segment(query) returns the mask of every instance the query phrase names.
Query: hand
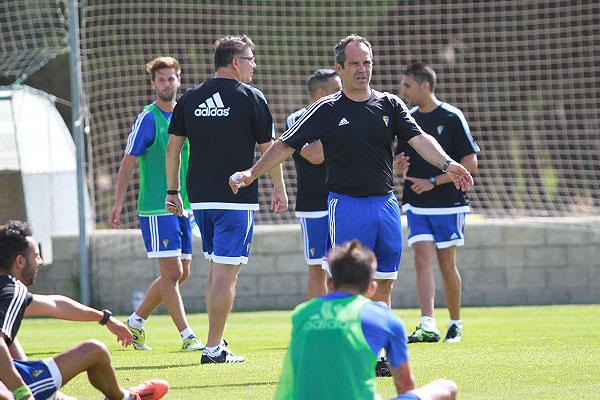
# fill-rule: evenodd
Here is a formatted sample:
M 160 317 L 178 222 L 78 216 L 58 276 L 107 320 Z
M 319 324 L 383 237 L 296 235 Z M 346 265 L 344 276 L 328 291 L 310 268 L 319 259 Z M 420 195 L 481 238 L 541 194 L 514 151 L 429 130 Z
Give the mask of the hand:
M 456 188 L 464 192 L 470 190 L 470 187 L 474 185 L 474 180 L 469 172 L 462 164 L 452 161 L 449 165 L 447 171 L 448 175 L 454 183 Z
M 398 172 L 402 173 L 404 179 L 406 176 L 408 170 L 409 164 L 410 166 L 409 159 L 411 157 L 405 156 L 405 152 L 402 152 L 397 155 L 396 156 L 394 160 L 394 165 Z
M 240 188 L 250 185 L 254 181 L 251 177 L 251 173 L 247 170 L 245 171 L 240 171 L 236 172 L 229 177 L 229 185 L 235 195 L 238 193 Z M 286 203 L 287 205 L 287 200 Z
M 177 195 L 167 195 L 165 199 L 165 209 L 171 213 L 177 216 L 182 216 L 183 212 L 183 207 L 182 200 L 180 194 L 175 194 Z
M 123 222 L 119 219 L 120 214 L 122 210 L 122 205 L 118 204 L 115 204 L 109 215 L 109 223 L 110 223 L 112 227 L 117 229 L 122 227 L 123 226 Z
M 431 183 L 429 179 L 419 178 L 415 178 L 406 176 L 404 179 L 414 183 L 409 187 L 415 192 L 415 193 L 420 194 L 424 192 L 432 190 L 435 186 Z
M 276 214 L 280 214 L 288 208 L 288 197 L 285 190 L 274 190 L 271 197 L 271 205 L 270 209 Z
M 106 324 L 106 326 L 110 331 L 110 332 L 117 336 L 117 342 L 121 342 L 124 347 L 131 345 L 133 339 L 132 334 L 127 327 L 127 326 L 113 317 L 112 316 Z

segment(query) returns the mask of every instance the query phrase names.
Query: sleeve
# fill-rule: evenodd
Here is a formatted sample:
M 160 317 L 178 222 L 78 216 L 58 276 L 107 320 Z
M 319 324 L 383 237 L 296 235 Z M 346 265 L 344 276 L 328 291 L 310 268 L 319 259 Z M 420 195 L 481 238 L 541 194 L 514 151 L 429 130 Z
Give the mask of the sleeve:
M 393 119 L 395 132 L 398 139 L 398 145 L 397 149 L 401 146 L 403 146 L 413 137 L 423 133 L 423 131 L 411 115 L 410 112 L 402 100 L 395 96 L 391 95 L 390 100 L 392 104 L 394 115 Z
M 388 328 L 390 333 L 390 339 L 388 343 L 385 347 L 388 359 L 392 367 L 397 367 L 407 361 L 409 357 L 407 343 L 407 335 L 405 327 L 401 319 L 391 310 L 389 310 Z
M 141 156 L 145 151 L 149 147 L 154 143 L 156 136 L 156 126 L 153 114 L 147 109 L 138 115 L 132 127 L 128 137 L 125 152 L 126 155 Z
M 188 89 L 180 98 L 175 105 L 169 126 L 168 133 L 178 136 L 187 136 L 185 132 L 184 113 L 184 105 L 186 96 L 191 89 Z
M 257 143 L 262 144 L 268 142 L 275 138 L 275 133 L 272 115 L 269 108 L 265 97 L 259 90 L 255 89 L 256 91 L 253 103 L 253 119 L 255 139 Z
M 12 343 L 20 325 L 25 309 L 30 304 L 33 299 L 32 295 L 24 285 L 18 283 L 16 284 L 3 287 L 0 293 L 0 330 L 6 337 L 6 342 L 8 346 Z
M 326 108 L 325 103 L 316 102 L 285 132 L 281 135 L 280 139 L 284 141 L 287 145 L 297 150 L 301 150 L 305 144 L 320 139 L 326 130 L 323 127 L 323 119 L 322 115 Z
M 458 162 L 462 158 L 470 154 L 476 153 L 481 150 L 474 140 L 472 136 L 464 114 L 459 110 L 456 111 L 454 120 L 455 128 L 455 134 L 453 138 L 454 143 L 457 154 L 456 155 Z
M 407 337 L 406 330 L 402 321 L 386 304 L 379 302 L 372 302 L 365 305 L 361 311 L 361 320 L 363 332 L 366 340 L 374 354 L 377 355 L 383 347 L 386 349 L 389 362 L 392 367 L 398 367 L 408 359 Z

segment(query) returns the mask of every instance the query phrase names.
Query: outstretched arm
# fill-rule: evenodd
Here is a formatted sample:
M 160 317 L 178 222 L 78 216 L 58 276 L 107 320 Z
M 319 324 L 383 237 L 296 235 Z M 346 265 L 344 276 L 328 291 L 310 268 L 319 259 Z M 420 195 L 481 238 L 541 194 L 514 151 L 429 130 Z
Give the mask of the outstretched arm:
M 45 295 L 33 294 L 33 298 L 31 303 L 26 309 L 25 316 L 47 316 L 70 321 L 93 321 L 97 322 L 101 321 L 104 315 L 102 311 L 86 306 L 74 300 L 64 296 L 58 295 Z M 105 326 L 117 337 L 117 341 L 120 342 L 125 346 L 129 346 L 132 341 L 132 334 L 124 324 L 112 317 L 108 321 Z

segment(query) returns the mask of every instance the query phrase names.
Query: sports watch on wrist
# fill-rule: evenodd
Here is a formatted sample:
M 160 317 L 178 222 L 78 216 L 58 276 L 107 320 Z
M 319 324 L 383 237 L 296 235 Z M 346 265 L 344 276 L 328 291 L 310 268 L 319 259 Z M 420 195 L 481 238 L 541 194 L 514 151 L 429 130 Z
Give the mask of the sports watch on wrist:
M 429 180 L 433 185 L 435 188 L 437 185 L 437 181 L 435 176 L 432 177 L 431 176 Z
M 446 160 L 442 167 L 443 168 L 441 168 L 444 173 L 448 172 L 448 167 L 452 161 L 451 159 L 447 160 Z
M 102 311 L 104 314 L 102 319 L 98 322 L 99 324 L 104 326 L 109 320 L 112 315 L 112 312 L 107 309 L 103 309 Z
M 167 189 L 167 195 L 176 195 L 180 193 L 180 190 L 178 189 Z

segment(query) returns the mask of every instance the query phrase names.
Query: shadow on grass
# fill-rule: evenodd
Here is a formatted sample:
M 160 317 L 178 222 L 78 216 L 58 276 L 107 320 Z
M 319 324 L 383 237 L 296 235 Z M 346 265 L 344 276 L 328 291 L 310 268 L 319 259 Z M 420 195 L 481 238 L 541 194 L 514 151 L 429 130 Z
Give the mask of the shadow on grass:
M 235 387 L 259 386 L 275 385 L 279 382 L 258 382 L 240 383 L 236 384 L 228 383 L 220 385 L 209 385 L 187 386 L 171 386 L 169 390 L 178 390 L 201 389 L 215 388 L 228 387 L 226 388 Z
M 145 366 L 141 365 L 122 367 L 115 367 L 115 370 L 137 370 L 150 369 L 148 370 L 157 369 L 175 368 L 186 367 L 190 367 L 199 365 L 199 363 L 191 363 L 187 364 L 179 364 L 163 365 L 159 365 Z

